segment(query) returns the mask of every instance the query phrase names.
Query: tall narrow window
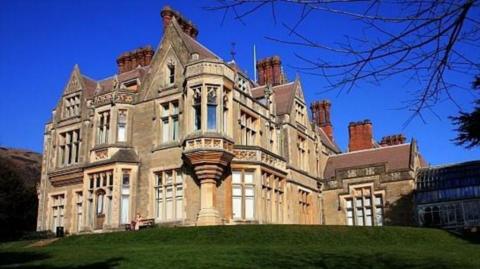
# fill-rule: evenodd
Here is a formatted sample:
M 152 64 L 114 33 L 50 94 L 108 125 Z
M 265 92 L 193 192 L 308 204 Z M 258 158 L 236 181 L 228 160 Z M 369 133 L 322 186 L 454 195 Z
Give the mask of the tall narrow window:
M 201 87 L 200 87 L 193 89 L 193 100 L 194 126 L 194 130 L 201 130 L 201 119 L 202 115 L 201 110 L 201 99 L 202 101 Z
M 175 66 L 173 62 L 167 65 L 168 67 L 168 83 L 170 84 L 174 84 L 175 80 Z
M 182 174 L 180 170 L 169 170 L 156 173 L 155 184 L 155 206 L 156 218 L 160 221 L 170 221 L 179 220 L 183 219 L 183 178 Z
M 80 129 L 68 131 L 60 134 L 59 149 L 59 162 L 60 166 L 75 164 L 79 162 L 80 144 Z
M 127 131 L 126 125 L 127 127 L 127 111 L 125 110 L 119 110 L 118 117 L 117 136 L 117 141 L 120 142 L 124 142 L 127 140 L 126 129 Z
M 169 141 L 170 124 L 169 117 L 169 104 L 167 103 L 162 105 L 162 142 L 164 143 Z
M 171 103 L 172 114 L 171 118 L 172 122 L 172 139 L 173 141 L 177 141 L 179 138 L 179 106 L 177 102 L 172 102 L 174 103 Z
M 76 228 L 77 232 L 81 231 L 83 218 L 83 193 L 81 192 L 77 192 L 76 195 L 76 214 L 77 212 L 76 221 L 77 219 Z
M 57 227 L 63 227 L 64 225 L 64 221 L 65 195 L 63 194 L 59 194 L 61 195 L 56 195 L 52 196 L 52 231 L 55 232 Z
M 123 170 L 122 176 L 121 193 L 121 202 L 120 206 L 121 208 L 120 217 L 120 221 L 123 225 L 129 223 L 129 214 L 130 188 L 130 171 L 128 170 Z
M 374 223 L 378 226 L 383 226 L 383 200 L 382 195 L 375 195 L 375 219 L 376 223 Z
M 108 143 L 108 139 L 110 130 L 110 111 L 106 111 L 99 113 L 98 117 L 97 136 L 97 144 L 103 144 Z
M 284 183 L 283 183 L 282 179 L 270 173 L 266 172 L 262 172 L 262 197 L 261 202 L 264 213 L 263 221 L 266 223 L 283 223 L 283 187 Z
M 255 217 L 255 194 L 254 171 L 232 171 L 232 207 L 233 219 L 238 219 L 253 220 Z
M 311 223 L 310 204 L 310 192 L 307 191 L 303 189 L 299 189 L 298 192 L 299 201 L 300 213 L 300 223 L 303 224 L 309 224 Z
M 179 138 L 179 116 L 178 101 L 173 102 L 165 103 L 161 105 L 161 119 L 162 129 L 161 142 L 164 143 L 172 141 L 177 141 Z
M 298 159 L 299 163 L 298 165 L 301 169 L 306 170 L 307 170 L 308 161 L 306 151 L 306 140 L 304 137 L 300 136 L 298 136 L 298 151 L 299 157 Z
M 256 141 L 256 118 L 245 112 L 241 111 L 240 121 L 241 137 L 241 143 L 244 145 L 255 145 Z
M 223 102 L 223 133 L 228 134 L 228 106 L 229 104 L 228 93 L 225 89 L 224 91 Z
M 210 130 L 216 130 L 217 128 L 217 88 L 215 87 L 211 86 L 207 87 L 207 128 Z
M 353 206 L 353 201 L 350 197 L 349 199 L 346 199 L 346 209 L 347 225 L 352 226 L 354 225 L 354 221 Z

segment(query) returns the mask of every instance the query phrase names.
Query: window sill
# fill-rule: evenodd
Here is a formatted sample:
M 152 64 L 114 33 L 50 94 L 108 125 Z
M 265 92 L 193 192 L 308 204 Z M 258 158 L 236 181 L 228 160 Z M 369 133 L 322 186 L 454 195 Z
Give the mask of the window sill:
M 176 84 L 170 84 L 172 85 L 167 85 L 167 86 L 158 90 L 159 93 L 166 91 L 167 91 L 171 90 L 176 89 L 178 88 Z
M 154 146 L 154 149 L 153 147 L 152 152 L 158 151 L 161 150 L 173 148 L 182 146 L 180 145 L 182 144 L 178 141 L 170 141 L 172 142 L 168 142 L 162 143 L 158 145 Z

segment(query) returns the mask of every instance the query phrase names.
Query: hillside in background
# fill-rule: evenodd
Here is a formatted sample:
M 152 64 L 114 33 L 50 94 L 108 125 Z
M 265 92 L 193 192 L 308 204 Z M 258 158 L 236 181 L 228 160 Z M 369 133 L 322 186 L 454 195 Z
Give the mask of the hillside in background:
M 36 190 L 36 186 L 40 180 L 42 155 L 34 152 L 25 150 L 0 147 L 0 240 L 9 240 L 17 238 L 26 232 L 34 231 L 36 226 L 36 219 L 38 202 Z
M 290 225 L 239 225 L 229 226 L 155 228 L 132 232 L 122 232 L 69 236 L 44 247 L 31 247 L 32 242 L 17 242 L 0 244 L 0 267 L 47 268 L 333 268 L 340 269 L 382 268 L 395 269 L 419 268 L 444 269 L 449 268 L 476 269 L 480 268 L 480 245 L 465 241 L 445 231 L 425 228 L 391 227 L 312 226 Z
M 15 172 L 26 186 L 30 187 L 35 185 L 40 182 L 41 165 L 42 159 L 42 155 L 38 153 L 27 150 L 11 148 L 0 147 L 0 160 L 7 163 Z

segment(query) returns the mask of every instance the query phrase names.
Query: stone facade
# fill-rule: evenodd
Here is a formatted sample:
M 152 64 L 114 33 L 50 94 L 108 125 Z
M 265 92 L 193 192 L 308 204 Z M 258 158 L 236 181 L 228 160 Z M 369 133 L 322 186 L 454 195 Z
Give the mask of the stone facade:
M 164 35 L 156 51 L 146 47 L 122 54 L 117 60 L 119 74 L 96 82 L 81 73 L 79 67 L 75 66 L 61 98 L 45 128 L 42 176 L 39 191 L 38 230 L 52 230 L 61 225 L 70 233 L 121 229 L 139 214 L 162 225 L 209 225 L 254 223 L 382 225 L 386 223 L 411 224 L 408 195 L 413 191 L 415 170 L 421 164 L 415 143 L 380 146 L 367 137 L 356 138 L 358 152 L 341 153 L 333 138 L 333 130 L 330 118 L 330 103 L 326 101 L 312 105 L 314 121 L 310 121 L 300 79 L 287 83 L 278 55 L 258 62 L 257 66 L 260 76 L 258 83 L 248 78 L 234 62 L 226 62 L 196 41 L 198 29 L 176 11 L 166 8 L 162 12 Z M 363 200 L 362 213 L 351 205 L 359 197 Z M 350 209 L 356 221 L 350 223 Z

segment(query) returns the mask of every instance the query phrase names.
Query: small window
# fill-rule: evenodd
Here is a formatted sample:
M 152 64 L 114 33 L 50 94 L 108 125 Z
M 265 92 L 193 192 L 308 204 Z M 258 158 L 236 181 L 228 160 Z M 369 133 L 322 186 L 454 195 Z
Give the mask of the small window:
M 169 84 L 174 84 L 175 80 L 175 65 L 173 63 L 169 63 L 168 66 L 168 80 Z
M 191 55 L 191 59 L 194 60 L 198 60 L 199 58 L 199 54 L 197 53 L 192 53 Z

